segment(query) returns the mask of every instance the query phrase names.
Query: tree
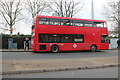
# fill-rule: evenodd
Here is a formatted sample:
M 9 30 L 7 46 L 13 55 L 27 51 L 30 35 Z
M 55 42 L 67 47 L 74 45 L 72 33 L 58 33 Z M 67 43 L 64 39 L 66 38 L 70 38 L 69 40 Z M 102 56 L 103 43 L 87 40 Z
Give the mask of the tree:
M 18 17 L 20 16 L 19 15 L 21 14 L 22 7 L 21 9 L 21 4 L 20 0 L 8 0 L 10 1 L 6 0 L 0 0 L 0 11 L 2 18 L 6 21 L 1 24 L 5 24 L 11 28 L 8 28 L 10 31 L 12 35 L 13 26 L 19 21 L 23 19 Z
M 69 0 L 58 0 L 60 1 L 55 1 L 48 4 L 49 9 L 48 12 L 50 13 L 51 11 L 52 15 L 56 16 L 67 17 L 72 17 L 76 15 L 74 14 L 77 14 L 83 7 L 83 6 L 82 2 L 76 2 L 73 0 L 69 1 L 71 0 L 67 1 Z
M 32 16 L 33 19 L 36 15 L 38 15 L 42 14 L 43 11 L 44 13 L 45 8 L 47 8 L 46 2 L 45 2 L 42 0 L 27 0 L 27 7 L 28 5 L 27 9 L 28 9 Z
M 108 2 L 108 4 L 105 8 L 104 12 L 104 16 L 112 23 L 110 24 L 114 24 L 112 25 L 114 28 L 115 33 L 117 31 L 120 38 L 120 0 L 118 0 L 115 2 L 111 1 L 113 2 Z

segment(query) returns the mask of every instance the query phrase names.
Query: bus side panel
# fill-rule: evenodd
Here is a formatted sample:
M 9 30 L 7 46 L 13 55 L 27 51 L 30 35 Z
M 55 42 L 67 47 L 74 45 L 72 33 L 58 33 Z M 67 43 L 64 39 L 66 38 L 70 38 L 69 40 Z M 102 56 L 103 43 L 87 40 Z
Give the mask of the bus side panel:
M 84 45 L 83 45 L 85 50 L 90 50 L 90 49 L 92 42 L 92 35 L 90 34 L 84 34 Z
M 105 29 L 101 28 L 101 30 L 99 30 L 100 36 L 99 40 L 100 40 L 99 44 L 99 48 L 97 49 L 101 50 L 105 50 L 109 49 L 109 43 L 102 43 L 102 35 L 108 35 L 108 31 L 107 28 L 103 28 Z
M 84 45 L 84 43 L 62 43 L 62 45 L 59 46 L 61 51 L 72 50 L 85 50 Z M 60 43 L 60 44 L 61 44 L 61 43 Z
M 109 48 L 109 43 L 102 43 L 99 45 L 99 49 L 97 50 L 108 50 Z

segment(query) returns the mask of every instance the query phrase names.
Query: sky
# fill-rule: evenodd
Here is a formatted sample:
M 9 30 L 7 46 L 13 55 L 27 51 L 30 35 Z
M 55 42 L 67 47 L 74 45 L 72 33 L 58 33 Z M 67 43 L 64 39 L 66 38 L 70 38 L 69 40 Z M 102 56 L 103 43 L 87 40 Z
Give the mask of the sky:
M 94 4 L 94 19 L 98 19 L 98 20 L 104 20 L 104 17 L 102 15 L 104 3 L 106 2 L 106 0 L 93 0 L 94 3 L 93 3 Z M 91 19 L 91 0 L 86 0 L 86 2 L 85 2 L 85 7 L 84 7 L 84 10 L 82 11 L 82 14 L 80 15 L 81 18 L 87 18 L 87 19 Z M 78 16 L 79 16 L 79 15 Z
M 93 0 L 94 4 L 94 19 L 101 20 L 105 20 L 105 19 L 102 14 L 104 10 L 103 8 L 105 4 L 106 4 L 108 0 Z M 20 34 L 31 34 L 31 23 L 30 22 L 32 21 L 24 20 L 20 22 L 15 25 L 16 28 L 13 32 L 13 34 L 18 34 L 16 33 L 20 32 Z M 84 0 L 84 4 L 85 4 L 83 8 L 75 17 L 78 18 L 91 19 L 91 0 Z M 30 17 L 30 13 L 29 13 L 26 11 L 24 11 L 23 14 L 23 16 L 27 18 Z M 11 32 L 6 32 L 4 33 L 8 34 Z M 110 27 L 107 28 L 110 29 Z

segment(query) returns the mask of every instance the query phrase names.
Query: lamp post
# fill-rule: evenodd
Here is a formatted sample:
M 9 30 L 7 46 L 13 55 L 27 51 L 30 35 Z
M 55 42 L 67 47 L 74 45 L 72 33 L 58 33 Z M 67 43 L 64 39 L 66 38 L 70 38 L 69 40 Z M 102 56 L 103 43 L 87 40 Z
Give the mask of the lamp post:
M 94 19 L 94 5 L 93 0 L 91 0 L 91 18 Z

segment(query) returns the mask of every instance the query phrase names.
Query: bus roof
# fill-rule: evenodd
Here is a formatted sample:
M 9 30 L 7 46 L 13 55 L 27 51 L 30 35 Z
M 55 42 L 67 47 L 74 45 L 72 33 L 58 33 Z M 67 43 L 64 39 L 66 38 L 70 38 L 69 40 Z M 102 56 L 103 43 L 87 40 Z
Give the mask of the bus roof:
M 53 16 L 47 16 L 39 15 L 35 17 L 40 17 L 51 18 L 64 19 L 66 19 L 77 20 L 88 21 L 101 22 L 107 22 L 104 20 L 100 20 L 88 19 L 76 18 L 65 17 Z

